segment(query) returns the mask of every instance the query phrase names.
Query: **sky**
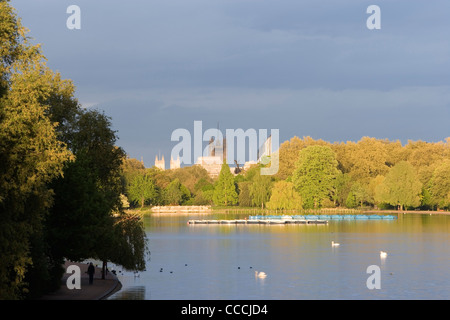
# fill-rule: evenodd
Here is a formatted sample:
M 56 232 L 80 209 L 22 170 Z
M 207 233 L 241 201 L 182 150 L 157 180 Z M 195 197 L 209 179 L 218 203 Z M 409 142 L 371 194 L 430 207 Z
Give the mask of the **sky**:
M 50 68 L 61 73 L 63 78 L 72 79 L 76 88 L 76 97 L 84 107 L 102 109 L 110 118 L 119 138 L 118 143 L 131 158 L 143 159 L 147 167 L 153 166 L 156 155 L 165 155 L 167 167 L 171 151 L 177 142 L 171 141 L 171 133 L 180 127 L 193 132 L 194 121 L 202 121 L 203 128 L 238 129 L 279 129 L 280 143 L 295 136 L 307 136 L 328 141 L 357 141 L 366 136 L 400 141 L 405 144 L 408 140 L 442 141 L 449 136 L 450 104 L 450 4 L 448 0 L 424 1 L 402 0 L 178 0 L 133 0 L 125 1 L 103 0 L 11 0 L 34 42 L 41 43 Z M 81 29 L 67 29 L 66 22 L 70 15 L 65 11 L 72 4 L 81 8 Z M 374 4 L 380 7 L 381 29 L 368 30 L 366 22 L 371 15 L 365 11 Z

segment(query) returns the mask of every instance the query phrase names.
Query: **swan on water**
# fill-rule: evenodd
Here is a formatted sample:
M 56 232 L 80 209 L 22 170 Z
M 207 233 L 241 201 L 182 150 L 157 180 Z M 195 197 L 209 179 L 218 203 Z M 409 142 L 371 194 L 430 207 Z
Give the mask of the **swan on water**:
M 380 257 L 382 258 L 386 258 L 387 256 L 387 252 L 381 251 L 380 252 Z
M 335 243 L 334 241 L 331 242 L 332 246 L 332 247 L 336 247 L 340 245 L 339 243 Z
M 255 277 L 260 278 L 266 278 L 267 276 L 265 272 L 261 272 L 255 271 Z

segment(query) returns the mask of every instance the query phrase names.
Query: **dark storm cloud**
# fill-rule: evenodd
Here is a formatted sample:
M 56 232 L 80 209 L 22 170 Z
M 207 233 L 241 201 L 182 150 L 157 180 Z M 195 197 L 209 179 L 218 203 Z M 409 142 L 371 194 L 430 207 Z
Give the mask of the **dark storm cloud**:
M 450 44 L 447 33 L 450 23 L 446 14 L 450 8 L 448 1 L 377 1 L 382 13 L 382 30 L 369 31 L 366 27 L 366 8 L 373 3 L 368 1 L 220 0 L 111 1 L 15 0 L 13 4 L 34 38 L 40 42 L 52 68 L 60 71 L 64 77 L 72 79 L 77 87 L 77 97 L 86 106 L 96 106 L 112 116 L 115 128 L 119 130 L 120 143 L 134 157 L 144 157 L 151 166 L 155 154 L 163 150 L 167 157 L 171 147 L 170 134 L 176 128 L 192 129 L 193 120 L 205 120 L 204 128 L 215 127 L 219 121 L 222 128 L 279 128 L 282 140 L 307 135 L 332 141 L 349 139 L 356 140 L 365 135 L 394 139 L 426 139 L 436 141 L 448 136 L 446 123 L 449 115 Z M 73 3 L 79 5 L 82 11 L 82 30 L 66 29 L 66 8 Z

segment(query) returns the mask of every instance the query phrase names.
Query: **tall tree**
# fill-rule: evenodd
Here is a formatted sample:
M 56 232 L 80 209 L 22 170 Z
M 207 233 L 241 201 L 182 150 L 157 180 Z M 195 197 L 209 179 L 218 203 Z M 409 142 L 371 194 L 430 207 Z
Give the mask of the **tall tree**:
M 334 152 L 329 146 L 309 146 L 301 151 L 296 166 L 296 170 L 294 171 L 292 180 L 302 199 L 305 208 L 319 208 L 324 200 L 330 197 L 334 184 L 334 182 L 339 172 L 337 168 L 338 163 Z
M 272 209 L 293 210 L 297 210 L 302 209 L 302 201 L 300 196 L 296 190 L 293 183 L 281 180 L 275 183 L 273 187 L 269 202 L 267 202 L 267 208 Z
M 21 298 L 30 291 L 24 279 L 32 264 L 37 269 L 42 257 L 44 246 L 41 240 L 43 229 L 42 222 L 52 202 L 52 192 L 47 185 L 52 179 L 62 174 L 63 164 L 72 156 L 64 144 L 59 141 L 55 128 L 56 124 L 48 117 L 49 105 L 45 102 L 53 92 L 59 93 L 59 89 L 62 84 L 59 77 L 47 67 L 39 46 L 32 45 L 27 41 L 26 31 L 13 9 L 8 2 L 0 1 L 0 183 L 0 299 L 12 299 Z M 43 274 L 46 270 L 41 270 L 35 274 Z M 33 239 L 41 242 L 33 244 Z
M 376 199 L 380 202 L 388 203 L 393 206 L 397 206 L 400 211 L 405 207 L 408 206 L 416 207 L 420 205 L 420 196 L 422 192 L 422 184 L 418 178 L 415 168 L 407 161 L 401 161 L 390 169 L 383 182 L 376 187 Z
M 133 246 L 139 246 L 141 242 L 146 240 L 129 235 L 128 231 L 136 229 L 124 228 L 120 233 L 116 229 L 127 226 L 116 221 L 124 216 L 121 197 L 123 189 L 121 178 L 125 152 L 114 144 L 117 139 L 116 132 L 112 130 L 110 118 L 100 111 L 94 110 L 84 110 L 79 108 L 75 117 L 66 124 L 71 130 L 61 130 L 61 135 L 77 158 L 67 163 L 64 170 L 64 176 L 55 180 L 52 184 L 55 194 L 54 204 L 46 221 L 47 235 L 47 242 L 52 244 L 50 248 L 50 255 L 55 270 L 61 265 L 64 258 L 76 261 L 88 258 L 96 258 L 104 261 L 104 269 L 108 260 L 120 264 L 121 260 L 113 249 L 117 244 Z M 141 261 L 144 257 L 138 256 L 135 261 Z M 134 267 L 141 268 L 140 262 Z M 130 244 L 129 240 L 138 241 Z M 136 251 L 137 255 L 142 251 Z
M 238 195 L 236 191 L 236 187 L 234 182 L 234 178 L 227 163 L 223 163 L 221 169 L 218 179 L 216 183 L 213 196 L 213 200 L 215 205 L 225 205 L 223 206 L 231 205 L 235 205 L 238 200 Z
M 150 176 L 143 174 L 135 176 L 130 186 L 127 193 L 130 200 L 139 203 L 142 209 L 144 206 L 145 202 L 151 201 L 156 198 L 157 194 L 155 185 L 152 180 Z
M 430 183 L 431 201 L 434 205 L 440 208 L 450 207 L 450 159 L 445 159 L 447 160 L 442 161 L 440 165 L 434 170 Z
M 261 175 L 259 170 L 258 170 L 252 180 L 252 182 L 249 186 L 249 190 L 250 196 L 252 200 L 252 204 L 255 206 L 259 206 L 263 209 L 266 202 L 268 202 L 270 198 L 271 192 L 272 183 L 271 176 L 265 175 Z
M 177 177 L 175 180 L 171 181 L 167 187 L 163 190 L 165 204 L 170 205 L 182 205 L 187 203 L 191 198 L 191 194 L 188 188 L 181 183 Z

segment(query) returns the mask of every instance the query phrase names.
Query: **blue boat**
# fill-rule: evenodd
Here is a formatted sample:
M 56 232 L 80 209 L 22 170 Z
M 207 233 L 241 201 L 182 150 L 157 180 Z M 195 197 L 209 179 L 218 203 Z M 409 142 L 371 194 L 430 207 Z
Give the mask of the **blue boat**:
M 305 216 L 306 220 L 318 220 L 318 216 L 316 215 L 307 215 Z
M 369 219 L 367 215 L 357 215 L 356 214 L 355 219 L 360 220 L 367 220 Z
M 335 214 L 334 215 L 330 215 L 330 219 L 335 220 L 341 220 L 343 219 L 343 215 L 339 215 Z
M 379 220 L 383 218 L 379 215 L 369 215 L 369 219 L 374 220 Z
M 355 216 L 352 214 L 345 214 L 347 215 L 343 215 L 343 219 L 346 220 L 351 220 L 355 219 Z
M 329 220 L 330 219 L 330 215 L 318 215 L 318 219 L 323 220 Z
M 382 219 L 385 220 L 393 220 L 397 219 L 397 217 L 393 215 L 386 215 L 382 216 Z
M 305 220 L 305 216 L 301 215 L 295 215 L 291 217 L 294 219 Z

